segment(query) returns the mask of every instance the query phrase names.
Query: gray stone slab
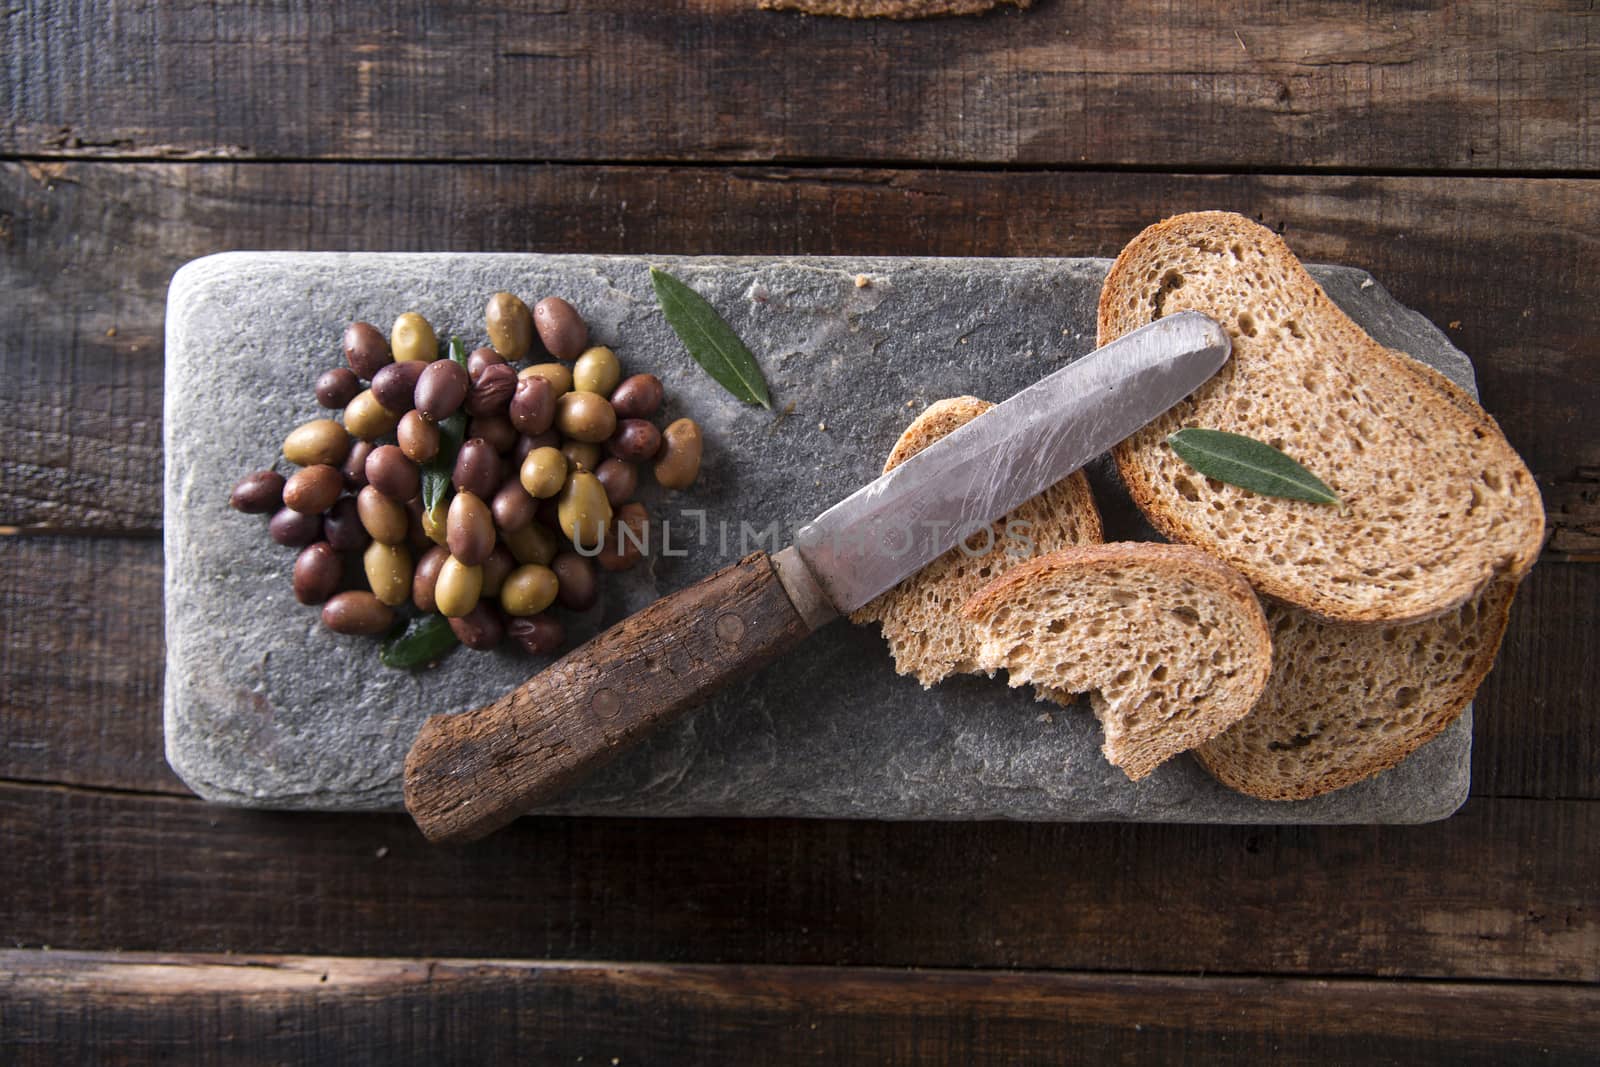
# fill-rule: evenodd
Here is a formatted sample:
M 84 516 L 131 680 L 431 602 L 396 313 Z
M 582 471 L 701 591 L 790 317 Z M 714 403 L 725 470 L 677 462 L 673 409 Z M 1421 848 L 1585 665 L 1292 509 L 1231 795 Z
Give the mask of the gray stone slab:
M 428 713 L 470 709 L 498 696 L 544 665 L 515 653 L 455 653 L 436 671 L 411 675 L 382 668 L 371 641 L 332 635 L 288 591 L 292 552 L 268 541 L 264 518 L 233 513 L 226 498 L 241 473 L 273 464 L 286 429 L 320 413 L 310 395 L 316 373 L 337 363 L 340 330 L 354 318 L 387 324 L 402 310 L 421 309 L 442 332 L 478 339 L 485 296 L 500 289 L 570 298 L 631 371 L 654 371 L 669 387 L 668 415 L 698 419 L 708 438 L 703 476 L 689 495 L 644 494 L 653 514 L 670 522 L 672 555 L 606 581 L 603 604 L 571 624 L 579 639 L 740 556 L 740 529 L 799 523 L 872 477 L 908 418 L 934 399 L 967 393 L 998 400 L 1094 347 L 1094 305 L 1108 260 L 698 259 L 531 255 L 230 253 L 195 261 L 177 273 L 169 293 L 165 391 L 166 733 L 169 762 L 197 794 L 220 803 L 288 809 L 366 810 L 399 808 L 404 753 Z M 837 621 L 816 634 L 792 656 L 719 696 L 548 809 L 553 812 L 645 816 L 755 816 L 1298 823 L 1420 822 L 1448 816 L 1467 796 L 1471 713 L 1396 769 L 1334 795 L 1292 804 L 1264 803 L 1226 791 L 1184 756 L 1135 785 L 1099 756 L 1099 729 L 1089 713 L 1048 709 L 998 681 L 958 677 L 930 691 L 895 675 L 878 631 Z M 713 300 L 762 360 L 782 418 L 736 403 L 691 363 L 655 308 L 645 268 L 664 263 Z M 1471 364 L 1424 318 L 1398 305 L 1361 270 L 1314 268 L 1329 294 L 1382 341 L 1421 358 L 1471 389 Z M 1149 536 L 1101 461 L 1090 471 L 1113 538 Z

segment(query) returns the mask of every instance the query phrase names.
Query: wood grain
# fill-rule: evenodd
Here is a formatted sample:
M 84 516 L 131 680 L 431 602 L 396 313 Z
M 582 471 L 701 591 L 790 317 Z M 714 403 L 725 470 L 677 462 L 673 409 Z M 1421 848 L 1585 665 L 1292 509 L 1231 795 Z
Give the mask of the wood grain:
M 1126 0 L 1115 7 L 1065 0 L 983 18 L 894 22 L 807 18 L 755 10 L 752 0 L 550 0 L 377 5 L 258 4 L 244 9 L 205 0 L 42 0 L 0 19 L 0 53 L 20 58 L 0 71 L 0 155 L 155 158 L 812 161 L 1079 166 L 1577 171 L 1600 167 L 1600 143 L 1589 135 L 1600 101 L 1594 10 L 1567 0 L 1433 0 L 1353 6 L 1341 0 L 1174 5 L 1167 0 Z
M 757 551 L 689 586 L 661 598 L 596 636 L 499 700 L 468 713 L 431 715 L 420 729 L 405 763 L 405 804 L 420 829 L 434 843 L 457 843 L 478 839 L 579 782 L 652 731 L 671 722 L 721 688 L 791 650 L 812 631 L 790 601 L 766 552 Z
M 1125 1060 L 1168 1062 L 1315 1064 L 1332 1062 L 1587 1063 L 1600 1036 L 1600 991 L 1591 986 L 1026 973 L 987 973 L 761 966 L 541 963 L 472 959 L 355 959 L 320 956 L 201 956 L 197 955 L 0 951 L 0 1052 L 11 1062 L 175 1060 L 191 1064 L 313 1062 L 375 1064 L 459 1062 L 746 1063 L 930 1062 L 960 1064 Z M 461 1026 L 463 1018 L 493 1020 L 493 1025 Z
M 1175 211 L 1214 207 L 1242 210 L 1281 230 L 1306 260 L 1364 265 L 1399 298 L 1441 325 L 1476 362 L 1485 405 L 1528 461 L 1552 503 L 1567 500 L 1600 463 L 1600 439 L 1588 429 L 1600 402 L 1600 361 L 1589 358 L 1600 299 L 1600 276 L 1583 266 L 1600 255 L 1593 209 L 1600 181 L 1534 180 L 747 169 L 477 166 L 0 163 L 0 289 L 0 374 L 12 390 L 7 433 L 0 436 L 0 524 L 149 531 L 160 524 L 161 337 L 166 284 L 187 259 L 228 248 L 941 255 L 1112 255 L 1147 223 Z M 1551 511 L 1556 544 L 1572 544 L 1568 530 L 1593 524 L 1586 512 L 1558 506 Z
M 1445 823 L 1416 827 L 1317 829 L 1139 825 L 955 824 L 726 820 L 523 819 L 480 844 L 445 851 L 426 844 L 406 817 L 291 815 L 222 809 L 192 800 L 0 784 L 0 900 L 6 901 L 7 943 L 23 946 L 382 955 L 448 955 L 841 965 L 934 966 L 1600 981 L 1600 912 L 1596 909 L 1593 841 L 1600 840 L 1600 806 L 1591 802 L 1475 800 Z

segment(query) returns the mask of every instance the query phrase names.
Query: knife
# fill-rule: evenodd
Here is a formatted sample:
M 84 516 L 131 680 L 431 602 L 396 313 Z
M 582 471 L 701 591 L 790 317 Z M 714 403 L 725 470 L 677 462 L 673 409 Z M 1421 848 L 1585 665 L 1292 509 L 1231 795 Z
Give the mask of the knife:
M 673 720 L 725 685 L 785 653 L 826 622 L 861 606 L 1127 437 L 1191 393 L 1221 367 L 1231 353 L 1228 335 L 1199 312 L 1186 311 L 1163 317 L 1048 375 L 861 488 L 796 531 L 795 543 L 771 556 L 760 550 L 622 620 L 491 705 L 461 714 L 434 714 L 423 724 L 405 762 L 405 805 L 428 840 L 440 843 L 466 841 L 486 835 L 573 785 L 649 732 Z

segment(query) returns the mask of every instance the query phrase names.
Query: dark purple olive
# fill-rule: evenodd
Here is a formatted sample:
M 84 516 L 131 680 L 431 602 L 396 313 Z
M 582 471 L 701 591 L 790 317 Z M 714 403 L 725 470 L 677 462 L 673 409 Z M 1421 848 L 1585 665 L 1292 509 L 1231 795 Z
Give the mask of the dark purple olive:
M 555 531 L 560 530 L 559 517 L 559 496 L 538 500 L 535 515 L 536 521 Z
M 323 522 L 320 514 L 303 514 L 285 506 L 275 513 L 269 523 L 269 535 L 277 544 L 298 548 L 303 547 L 321 539 Z
M 512 619 L 507 628 L 508 635 L 523 647 L 529 654 L 545 656 L 552 655 L 559 651 L 566 641 L 565 629 L 560 621 L 545 612 L 531 616 Z
M 366 463 L 375 446 L 371 442 L 363 440 L 355 440 L 341 468 L 345 488 L 352 493 L 357 492 L 368 484 L 366 473 Z
M 643 419 L 630 418 L 622 421 L 606 444 L 608 451 L 617 458 L 631 462 L 644 462 L 654 457 L 660 449 L 662 437 L 656 426 Z
M 638 484 L 637 468 L 631 463 L 615 458 L 608 458 L 600 463 L 594 473 L 604 489 L 609 502 L 614 509 L 629 501 L 636 492 Z
M 340 470 L 330 465 L 318 464 L 302 468 L 294 473 L 285 483 L 282 494 L 284 505 L 304 514 L 319 514 L 333 506 L 343 489 L 343 479 Z
M 471 438 L 460 445 L 453 471 L 452 482 L 457 491 L 471 492 L 484 499 L 491 499 L 503 484 L 504 478 L 500 457 L 491 444 L 480 438 Z
M 572 551 L 564 551 L 557 554 L 550 566 L 558 579 L 558 599 L 567 608 L 577 611 L 583 611 L 593 606 L 597 600 L 598 592 L 595 566 L 589 559 Z
M 414 394 L 415 407 L 433 422 L 441 422 L 458 411 L 472 386 L 466 370 L 449 358 L 428 362 L 417 382 Z
M 495 526 L 501 531 L 513 532 L 533 522 L 537 507 L 536 501 L 527 492 L 517 476 L 507 480 L 493 498 L 490 505 Z
M 588 345 L 588 332 L 586 324 L 573 306 L 562 298 L 551 296 L 538 301 L 533 312 L 535 326 L 539 337 L 548 351 L 558 360 L 569 361 L 575 360 Z
M 292 584 L 294 595 L 300 603 L 309 605 L 321 603 L 337 592 L 343 573 L 343 564 L 339 554 L 328 541 L 318 541 L 303 548 L 296 559 L 292 573 Z
M 610 401 L 619 419 L 644 419 L 654 415 L 661 405 L 664 389 L 659 377 L 646 373 L 634 375 L 622 381 L 610 395 Z
M 544 447 L 559 448 L 562 442 L 559 433 L 553 430 L 548 430 L 542 433 L 530 436 L 525 435 L 519 438 L 512 453 L 516 466 L 520 469 L 521 464 L 528 454 L 537 448 Z
M 616 572 L 628 570 L 637 564 L 649 546 L 648 512 L 642 504 L 631 501 L 617 510 L 615 520 L 607 530 L 606 540 L 594 560 L 603 571 Z
M 448 549 L 439 545 L 434 545 L 421 554 L 413 572 L 412 603 L 423 613 L 436 611 L 435 588 L 439 572 L 449 555 Z
M 553 391 L 548 381 L 540 376 L 530 376 L 519 380 L 509 406 L 508 417 L 517 430 L 526 435 L 537 435 L 549 430 L 554 419 L 556 406 Z
M 383 333 L 374 326 L 365 322 L 356 322 L 347 327 L 343 337 L 344 354 L 353 372 L 361 379 L 372 379 L 382 367 L 393 361 L 388 340 Z
M 324 625 L 337 633 L 355 635 L 374 635 L 384 633 L 393 625 L 394 611 L 368 590 L 342 592 L 334 596 L 323 606 L 321 615 Z
M 323 372 L 316 381 L 314 389 L 317 401 L 323 407 L 333 409 L 343 409 L 361 390 L 360 381 L 354 371 L 345 367 L 337 367 Z
M 371 538 L 360 518 L 356 497 L 346 496 L 338 500 L 324 517 L 324 535 L 328 544 L 340 553 L 352 553 L 364 550 L 370 542 Z
M 472 350 L 467 356 L 467 369 L 471 382 L 476 383 L 484 369 L 489 365 L 506 363 L 505 358 L 493 348 L 485 346 Z
M 509 453 L 515 448 L 519 435 L 505 414 L 474 417 L 469 422 L 466 434 L 468 438 L 476 437 L 486 439 L 499 453 Z
M 478 417 L 504 414 L 515 391 L 518 383 L 517 373 L 508 363 L 487 364 L 473 383 L 465 401 L 465 409 L 469 416 Z
M 519 566 L 518 561 L 504 543 L 498 543 L 490 554 L 481 565 L 482 577 L 480 596 L 484 598 L 493 598 L 499 595 L 507 576 Z
M 420 469 L 397 445 L 384 445 L 375 449 L 367 459 L 366 472 L 368 483 L 388 498 L 397 502 L 405 502 L 416 496 L 420 490 Z
M 382 407 L 394 414 L 403 414 L 413 409 L 417 383 L 430 363 L 419 361 L 403 361 L 389 364 L 381 369 L 372 381 L 372 390 L 374 397 Z
M 236 484 L 230 497 L 230 506 L 239 511 L 251 514 L 262 514 L 274 511 L 282 506 L 282 496 L 286 481 L 282 474 L 269 470 L 264 470 L 247 475 Z
M 463 645 L 476 650 L 489 650 L 495 648 L 505 636 L 505 625 L 497 608 L 482 600 L 464 616 L 449 618 L 450 626 Z

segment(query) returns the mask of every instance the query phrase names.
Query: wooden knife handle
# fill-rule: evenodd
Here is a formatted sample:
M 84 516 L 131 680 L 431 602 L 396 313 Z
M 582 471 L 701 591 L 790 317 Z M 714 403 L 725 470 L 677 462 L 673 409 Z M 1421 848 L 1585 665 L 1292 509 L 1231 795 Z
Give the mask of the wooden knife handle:
M 832 613 L 792 547 L 773 558 L 759 551 L 683 590 L 667 596 L 602 633 L 494 703 L 469 713 L 432 715 L 421 728 L 405 762 L 405 805 L 426 837 L 433 842 L 461 842 L 482 837 L 575 784 L 656 727 L 668 723 L 730 681 L 765 664 L 797 644 Z

